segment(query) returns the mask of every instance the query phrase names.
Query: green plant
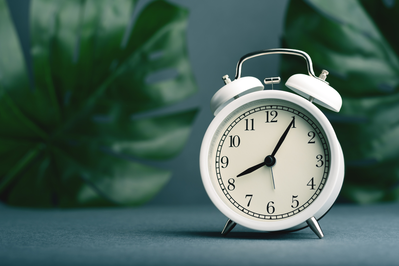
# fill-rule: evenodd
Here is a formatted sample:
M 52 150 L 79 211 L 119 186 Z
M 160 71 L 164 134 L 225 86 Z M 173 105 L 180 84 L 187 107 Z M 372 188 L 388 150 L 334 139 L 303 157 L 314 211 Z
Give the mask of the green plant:
M 187 54 L 185 35 L 187 11 L 164 1 L 152 1 L 137 16 L 132 28 L 128 24 L 138 1 L 132 0 L 107 1 L 103 0 L 72 0 L 66 1 L 32 0 L 30 17 L 31 47 L 33 82 L 29 81 L 25 62 L 5 1 L 0 0 L 0 197 L 3 202 L 13 205 L 49 207 L 54 206 L 64 207 L 118 205 L 136 205 L 144 203 L 157 193 L 170 178 L 170 171 L 149 166 L 142 162 L 150 160 L 164 160 L 174 156 L 183 148 L 197 110 L 191 110 L 158 116 L 131 116 L 173 104 L 193 94 L 196 89 Z M 173 74 L 168 79 L 156 80 L 157 74 L 165 71 Z
M 346 164 L 346 174 L 341 196 L 351 201 L 362 203 L 397 200 L 399 199 L 399 121 L 399 38 L 395 31 L 399 21 L 399 4 L 387 1 L 333 1 L 309 0 L 307 1 L 291 1 L 286 14 L 283 42 L 284 46 L 304 50 L 311 56 L 318 71 L 326 68 L 330 73 L 327 79 L 343 98 L 343 106 L 339 114 L 326 113 L 332 122 L 343 148 Z M 286 79 L 291 73 L 305 71 L 296 61 L 284 56 L 281 67 L 282 74 Z

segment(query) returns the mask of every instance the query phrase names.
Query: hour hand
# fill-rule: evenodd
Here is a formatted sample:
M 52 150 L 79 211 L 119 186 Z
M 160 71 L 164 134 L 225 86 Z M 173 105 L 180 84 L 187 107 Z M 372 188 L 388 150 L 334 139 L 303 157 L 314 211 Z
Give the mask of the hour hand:
M 258 164 L 247 169 L 241 173 L 236 176 L 238 177 L 251 173 L 256 170 L 262 167 L 262 166 L 266 165 L 265 162 L 261 162 L 263 163 Z
M 270 155 L 266 156 L 263 162 L 251 167 L 247 169 L 241 173 L 236 176 L 238 177 L 251 173 L 256 170 L 262 167 L 262 166 L 266 166 L 271 167 L 276 163 L 276 160 L 274 156 Z

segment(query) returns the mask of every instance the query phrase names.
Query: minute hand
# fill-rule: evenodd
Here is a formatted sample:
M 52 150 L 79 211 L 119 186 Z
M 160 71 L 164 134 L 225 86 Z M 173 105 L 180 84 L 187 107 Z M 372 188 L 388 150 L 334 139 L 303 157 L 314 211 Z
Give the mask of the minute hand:
M 283 134 L 280 138 L 278 142 L 271 155 L 273 157 L 274 157 L 280 147 L 285 139 L 288 133 L 295 121 L 295 116 L 293 116 L 293 118 L 291 122 L 286 129 Z

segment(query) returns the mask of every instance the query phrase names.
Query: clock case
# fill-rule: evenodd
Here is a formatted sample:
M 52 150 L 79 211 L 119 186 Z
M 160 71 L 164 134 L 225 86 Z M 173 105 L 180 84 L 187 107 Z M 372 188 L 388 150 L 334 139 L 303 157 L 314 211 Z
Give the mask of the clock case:
M 324 238 L 323 233 L 318 222 L 331 208 L 338 196 L 342 186 L 344 177 L 344 159 L 342 150 L 333 128 L 324 114 L 313 104 L 317 104 L 338 113 L 342 105 L 342 100 L 338 92 L 325 81 L 328 72 L 324 70 L 318 78 L 314 73 L 311 60 L 308 54 L 299 50 L 278 48 L 250 53 L 242 57 L 237 64 L 235 80 L 231 81 L 227 75 L 223 77 L 225 84 L 211 99 L 211 109 L 215 116 L 206 132 L 201 146 L 200 157 L 200 168 L 202 180 L 207 193 L 213 203 L 228 219 L 221 235 L 227 235 L 237 223 L 251 229 L 270 232 L 277 231 L 293 231 L 302 229 L 309 226 L 319 238 Z M 294 216 L 278 221 L 256 221 L 236 213 L 227 206 L 220 197 L 213 186 L 209 172 L 209 151 L 212 138 L 219 126 L 228 115 L 240 106 L 261 99 L 279 99 L 295 103 L 311 113 L 318 121 L 324 130 L 330 146 L 331 158 L 331 165 L 328 179 L 321 193 L 309 207 Z M 257 79 L 253 77 L 241 77 L 242 62 L 252 58 L 270 54 L 286 54 L 300 56 L 307 62 L 308 75 L 300 74 L 295 74 L 288 79 L 285 85 L 297 94 L 275 90 L 264 90 L 263 84 Z M 279 77 L 265 78 L 264 83 L 272 85 L 281 82 Z

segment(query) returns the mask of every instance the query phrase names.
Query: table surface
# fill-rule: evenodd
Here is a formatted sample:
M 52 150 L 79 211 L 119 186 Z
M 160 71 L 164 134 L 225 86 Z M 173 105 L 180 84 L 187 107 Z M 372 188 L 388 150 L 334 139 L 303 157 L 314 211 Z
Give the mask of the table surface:
M 326 238 L 320 239 L 308 228 L 293 233 L 275 234 L 255 231 L 238 226 L 226 237 L 221 237 L 220 232 L 227 219 L 213 206 L 146 206 L 138 208 L 74 209 L 64 210 L 11 208 L 0 204 L 0 266 L 11 265 L 364 265 L 399 265 L 399 203 L 364 206 L 352 205 L 335 205 L 332 209 L 320 222 Z

